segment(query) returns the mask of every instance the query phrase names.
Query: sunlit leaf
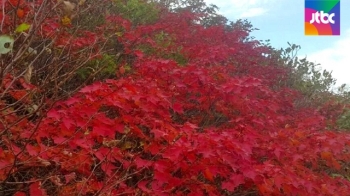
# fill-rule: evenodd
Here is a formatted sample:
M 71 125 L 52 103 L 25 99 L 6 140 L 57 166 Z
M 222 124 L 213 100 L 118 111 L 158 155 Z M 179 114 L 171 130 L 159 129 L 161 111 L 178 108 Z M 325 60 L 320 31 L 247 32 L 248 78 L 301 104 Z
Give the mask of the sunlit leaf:
M 31 25 L 26 23 L 23 23 L 18 26 L 17 27 L 15 31 L 15 32 L 20 33 L 25 31 L 29 29 Z

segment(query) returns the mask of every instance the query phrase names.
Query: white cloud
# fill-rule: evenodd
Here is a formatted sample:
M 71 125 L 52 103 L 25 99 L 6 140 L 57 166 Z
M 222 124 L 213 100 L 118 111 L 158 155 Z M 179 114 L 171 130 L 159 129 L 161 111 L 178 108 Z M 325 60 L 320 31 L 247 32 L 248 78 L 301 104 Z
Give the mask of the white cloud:
M 332 72 L 332 76 L 337 79 L 336 87 L 344 83 L 350 85 L 350 57 L 349 53 L 350 49 L 350 29 L 348 29 L 344 35 L 343 38 L 326 48 L 307 55 L 307 59 L 312 62 L 320 63 L 322 68 Z
M 204 1 L 208 4 L 212 4 L 216 5 L 220 8 L 219 13 L 220 13 L 225 16 L 230 18 L 234 17 L 235 18 L 246 18 L 258 16 L 262 15 L 268 12 L 268 8 L 273 5 L 273 3 L 277 2 L 277 0 L 244 0 L 246 1 L 238 0 L 224 0 L 220 1 L 214 0 L 206 0 Z
M 257 16 L 262 15 L 267 12 L 267 10 L 263 8 L 252 8 L 248 10 L 247 11 L 242 13 L 240 16 L 240 18 L 247 18 Z

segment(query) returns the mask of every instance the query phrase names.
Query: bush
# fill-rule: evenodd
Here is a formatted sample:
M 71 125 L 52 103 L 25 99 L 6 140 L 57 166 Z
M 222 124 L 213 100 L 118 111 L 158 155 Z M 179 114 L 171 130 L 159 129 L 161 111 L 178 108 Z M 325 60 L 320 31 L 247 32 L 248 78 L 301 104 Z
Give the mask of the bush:
M 213 11 L 202 13 L 204 4 L 182 5 L 181 9 L 170 10 L 157 4 L 144 1 L 81 1 L 38 1 L 32 2 L 11 0 L 2 5 L 2 30 L 6 35 L 0 38 L 1 65 L 0 112 L 0 191 L 1 195 L 193 195 L 317 195 L 348 194 L 350 185 L 348 168 L 350 135 L 346 132 L 337 132 L 337 128 L 344 128 L 347 122 L 336 119 L 341 115 L 347 117 L 347 113 L 341 113 L 348 107 L 345 96 L 335 95 L 327 90 L 333 80 L 328 73 L 320 74 L 312 63 L 289 56 L 296 46 L 280 52 L 249 37 L 252 26 L 246 21 L 224 24 L 217 21 L 209 24 L 204 23 Z M 318 97 L 323 99 L 314 104 L 309 101 Z M 312 85 L 309 90 L 303 85 Z

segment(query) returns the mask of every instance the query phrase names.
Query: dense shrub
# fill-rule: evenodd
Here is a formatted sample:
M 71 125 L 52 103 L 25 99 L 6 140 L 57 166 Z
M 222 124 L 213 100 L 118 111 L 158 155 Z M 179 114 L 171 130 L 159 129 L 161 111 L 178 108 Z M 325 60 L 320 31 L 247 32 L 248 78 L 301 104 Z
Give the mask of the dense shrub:
M 164 1 L 88 1 L 59 1 L 49 0 L 35 1 L 7 0 L 1 6 L 0 18 L 2 35 L 0 41 L 1 63 L 0 114 L 0 195 L 253 195 L 347 195 L 350 189 L 349 174 L 349 134 L 338 130 L 346 128 L 348 119 L 346 95 L 342 96 L 331 93 L 328 89 L 333 80 L 328 72 L 320 74 L 310 62 L 296 59 L 293 53 L 295 46 L 280 52 L 248 36 L 253 27 L 245 20 L 229 23 L 216 13 L 213 6 L 206 7 L 203 1 L 190 1 L 184 4 L 168 4 Z

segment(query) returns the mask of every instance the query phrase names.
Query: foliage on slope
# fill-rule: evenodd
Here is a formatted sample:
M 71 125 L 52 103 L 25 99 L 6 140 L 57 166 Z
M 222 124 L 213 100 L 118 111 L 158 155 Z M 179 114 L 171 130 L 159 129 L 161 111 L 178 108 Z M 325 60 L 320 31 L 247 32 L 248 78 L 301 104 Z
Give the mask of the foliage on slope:
M 10 0 L 2 5 L 3 12 L 1 30 L 14 39 L 12 51 L 1 55 L 0 152 L 0 194 L 5 195 L 234 195 L 345 195 L 350 191 L 349 172 L 349 133 L 335 131 L 340 128 L 338 118 L 347 106 L 344 98 L 334 96 L 327 91 L 332 79 L 329 75 L 324 79 L 314 74 L 314 78 L 305 78 L 309 64 L 289 58 L 275 50 L 249 37 L 250 24 L 243 21 L 227 24 L 203 4 L 191 4 L 169 11 L 160 1 L 99 1 L 28 1 Z M 317 96 L 324 98 L 315 104 L 308 102 Z M 310 88 L 303 89 L 304 85 L 311 84 Z

